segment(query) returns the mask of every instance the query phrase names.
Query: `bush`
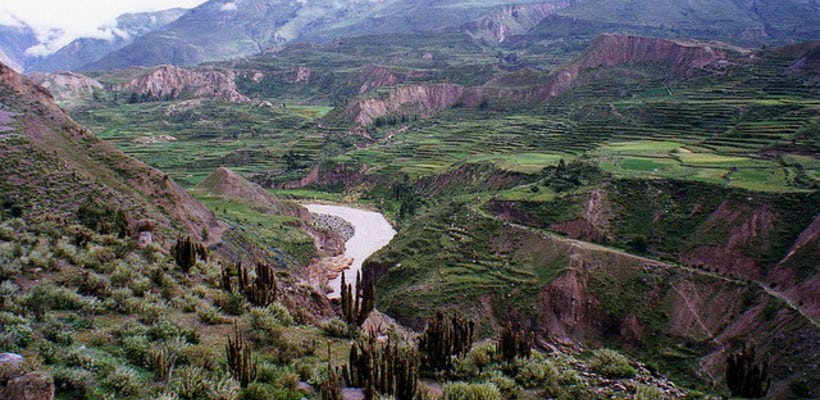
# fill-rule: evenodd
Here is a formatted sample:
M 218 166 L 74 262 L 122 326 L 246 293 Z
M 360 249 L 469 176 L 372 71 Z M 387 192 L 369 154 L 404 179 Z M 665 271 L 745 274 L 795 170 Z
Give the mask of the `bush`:
M 94 375 L 88 370 L 80 368 L 74 368 L 60 367 L 54 369 L 52 373 L 54 380 L 55 387 L 57 392 L 63 394 L 74 394 L 73 398 L 84 399 L 93 390 L 94 382 Z
M 492 383 L 482 383 L 480 384 L 459 382 L 449 383 L 444 385 L 442 400 L 501 400 L 502 398 L 499 389 Z
M 290 326 L 294 324 L 294 320 L 288 310 L 285 306 L 278 302 L 274 302 L 267 307 L 267 309 L 272 316 L 283 326 Z
M 112 372 L 108 374 L 102 384 L 103 387 L 116 394 L 118 398 L 137 396 L 141 391 L 142 385 L 135 371 L 126 367 L 117 366 Z
M 593 357 L 589 365 L 592 371 L 610 378 L 628 378 L 634 376 L 637 372 L 629 363 L 628 359 L 624 356 L 616 351 L 609 349 L 599 349 L 594 352 Z
M 196 307 L 196 314 L 199 320 L 204 323 L 208 325 L 213 325 L 220 324 L 225 322 L 225 320 L 214 307 L 207 303 L 203 303 Z
M 351 336 L 351 330 L 349 326 L 345 322 L 338 318 L 335 318 L 328 320 L 321 323 L 321 328 L 328 336 L 338 338 L 347 338 Z
M 661 390 L 655 386 L 649 385 L 638 385 L 634 399 L 637 400 L 663 400 L 663 394 Z
M 171 392 L 176 394 L 180 399 L 191 400 L 197 400 L 203 398 L 207 398 L 211 387 L 208 383 L 208 377 L 203 369 L 196 367 L 184 366 L 176 370 L 169 386 Z
M 527 388 L 545 387 L 549 388 L 553 388 L 558 385 L 559 377 L 558 369 L 548 360 L 531 358 L 520 368 L 518 373 L 515 378 L 518 383 Z
M 33 336 L 33 332 L 30 326 L 26 323 L 24 324 L 6 324 L 2 336 L 4 337 L 1 341 L 5 344 L 11 345 L 11 348 L 3 349 L 7 351 L 16 351 L 27 347 L 31 341 Z

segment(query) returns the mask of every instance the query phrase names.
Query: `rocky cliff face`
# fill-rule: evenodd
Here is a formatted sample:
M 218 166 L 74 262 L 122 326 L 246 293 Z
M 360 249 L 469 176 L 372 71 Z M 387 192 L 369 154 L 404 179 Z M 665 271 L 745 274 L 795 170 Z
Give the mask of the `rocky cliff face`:
M 603 67 L 615 67 L 624 65 L 650 63 L 659 64 L 676 74 L 683 74 L 692 69 L 718 68 L 729 62 L 730 55 L 749 52 L 747 50 L 718 43 L 710 43 L 687 40 L 672 40 L 638 37 L 620 34 L 604 34 L 599 37 L 588 51 L 575 62 L 552 75 L 545 84 L 533 91 L 534 98 L 541 101 L 559 95 L 571 87 L 585 70 Z
M 84 75 L 78 74 L 71 72 L 59 72 L 57 73 L 37 73 L 30 75 L 31 80 L 50 91 L 58 103 L 65 106 L 70 106 L 83 100 L 91 98 L 96 90 L 102 91 L 104 88 L 101 83 Z
M 226 69 L 189 69 L 166 65 L 152 69 L 146 74 L 132 80 L 128 83 L 114 89 L 128 93 L 132 93 L 153 98 L 203 98 L 216 99 L 231 102 L 249 102 L 248 98 L 237 91 L 235 83 L 235 75 L 233 71 Z
M 416 116 L 422 118 L 426 118 L 460 102 L 464 93 L 464 88 L 455 84 L 434 84 L 432 85 L 419 85 L 403 87 L 392 91 L 387 98 L 368 98 L 355 101 L 345 108 L 345 114 L 353 120 L 355 125 L 364 127 L 373 124 L 377 118 L 389 115 L 397 115 Z
M 464 28 L 475 38 L 488 43 L 502 43 L 510 36 L 524 33 L 536 26 L 545 18 L 555 14 L 558 10 L 570 7 L 570 2 L 564 0 L 563 2 L 507 5 L 474 22 L 467 24 Z

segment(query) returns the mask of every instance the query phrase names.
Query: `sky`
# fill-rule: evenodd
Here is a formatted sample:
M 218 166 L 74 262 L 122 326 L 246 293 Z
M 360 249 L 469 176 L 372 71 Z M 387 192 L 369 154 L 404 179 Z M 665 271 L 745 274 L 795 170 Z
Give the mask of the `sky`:
M 125 13 L 156 11 L 177 7 L 192 8 L 206 1 L 204 0 L 1 0 L 0 5 L 0 25 L 30 26 L 36 34 L 40 44 L 27 50 L 27 54 L 34 56 L 51 54 L 78 37 L 109 38 L 113 36 L 116 17 Z

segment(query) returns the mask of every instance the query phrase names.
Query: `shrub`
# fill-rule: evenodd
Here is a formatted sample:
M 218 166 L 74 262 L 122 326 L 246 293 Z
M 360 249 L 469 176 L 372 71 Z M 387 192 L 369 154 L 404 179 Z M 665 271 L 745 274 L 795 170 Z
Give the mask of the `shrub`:
M 129 397 L 138 395 L 141 390 L 141 383 L 135 371 L 126 367 L 116 366 L 106 377 L 102 383 L 102 386 L 114 393 L 117 394 L 117 398 Z
M 628 378 L 634 376 L 637 372 L 629 363 L 628 359 L 624 356 L 616 351 L 609 349 L 599 349 L 594 352 L 593 357 L 589 365 L 592 371 L 610 378 Z
M 80 368 L 76 368 L 58 367 L 53 370 L 52 374 L 57 392 L 67 394 L 72 393 L 74 398 L 83 399 L 93 390 L 94 382 L 94 375 L 88 370 Z
M 444 385 L 442 400 L 501 400 L 502 398 L 499 390 L 493 383 L 485 383 L 479 384 L 460 382 L 456 382 L 454 383 L 448 383 Z
M 655 386 L 651 385 L 638 385 L 634 399 L 637 400 L 663 400 L 663 394 L 661 390 Z
M 176 370 L 169 386 L 171 392 L 176 394 L 180 399 L 193 400 L 197 400 L 203 398 L 207 398 L 210 388 L 208 382 L 208 378 L 204 370 L 198 367 L 184 366 Z
M 533 358 L 528 360 L 521 367 L 515 378 L 518 383 L 527 388 L 544 387 L 554 388 L 558 385 L 559 373 L 556 367 L 548 360 Z
M 281 325 L 286 326 L 290 326 L 294 324 L 294 320 L 288 310 L 285 306 L 278 302 L 274 302 L 267 307 L 267 309 L 270 313 Z
M 327 335 L 331 337 L 342 338 L 346 338 L 350 337 L 351 331 L 350 327 L 345 322 L 338 318 L 334 318 L 329 320 L 328 320 L 321 323 L 321 328 Z
M 214 307 L 207 303 L 203 303 L 196 307 L 196 314 L 199 320 L 204 323 L 208 325 L 213 325 L 220 324 L 225 322 L 225 320 Z

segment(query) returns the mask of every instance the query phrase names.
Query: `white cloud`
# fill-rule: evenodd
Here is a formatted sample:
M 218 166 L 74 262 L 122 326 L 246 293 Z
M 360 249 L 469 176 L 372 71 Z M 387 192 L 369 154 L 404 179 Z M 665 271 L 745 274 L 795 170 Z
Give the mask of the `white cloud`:
M 235 11 L 238 9 L 236 3 L 232 1 L 222 5 L 220 8 L 220 11 L 227 12 Z
M 73 40 L 80 37 L 111 39 L 115 34 L 116 17 L 125 13 L 156 11 L 176 7 L 193 8 L 206 0 L 8 0 L 4 0 L 0 6 L 0 24 L 16 26 L 28 25 L 34 31 L 40 44 L 27 50 L 28 55 L 46 55 L 52 53 Z

